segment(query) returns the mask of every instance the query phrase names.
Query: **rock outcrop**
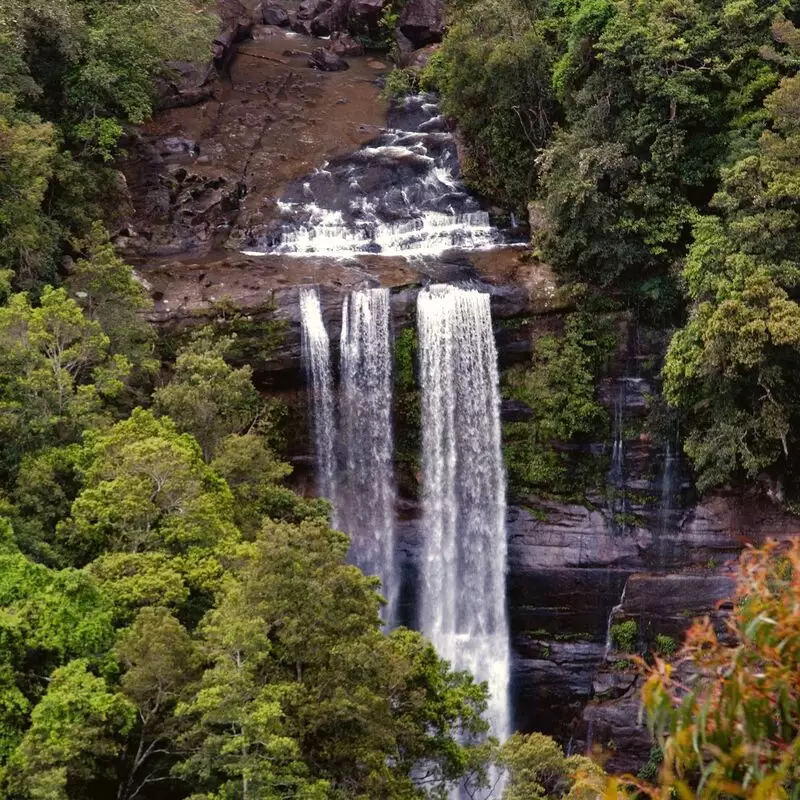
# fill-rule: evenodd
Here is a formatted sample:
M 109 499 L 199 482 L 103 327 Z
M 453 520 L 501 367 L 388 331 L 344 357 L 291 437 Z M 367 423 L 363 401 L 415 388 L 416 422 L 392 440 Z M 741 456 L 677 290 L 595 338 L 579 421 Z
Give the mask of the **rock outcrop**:
M 416 48 L 421 48 L 432 43 L 440 42 L 444 34 L 444 3 L 440 0 L 408 0 L 400 16 L 398 27 L 399 32 Z

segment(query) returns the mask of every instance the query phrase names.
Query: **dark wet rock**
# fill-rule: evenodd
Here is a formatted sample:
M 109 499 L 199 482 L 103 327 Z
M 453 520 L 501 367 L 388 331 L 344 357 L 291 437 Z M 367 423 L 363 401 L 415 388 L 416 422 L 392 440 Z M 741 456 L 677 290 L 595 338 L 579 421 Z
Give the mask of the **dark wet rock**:
M 273 3 L 267 3 L 262 8 L 262 17 L 264 24 L 279 27 L 288 27 L 290 23 L 290 18 L 288 13 L 284 7 Z
M 444 33 L 444 0 L 408 0 L 400 16 L 399 23 L 399 30 L 407 40 L 411 42 L 414 48 L 420 48 L 430 44 L 441 41 Z
M 504 399 L 501 404 L 501 418 L 503 422 L 524 422 L 530 420 L 533 416 L 533 410 L 525 403 L 521 401 L 512 399 Z
M 174 136 L 170 137 L 165 137 L 157 142 L 159 150 L 161 156 L 180 155 L 195 155 L 199 153 L 199 145 L 195 141 L 179 136 Z
M 349 34 L 340 32 L 335 32 L 331 37 L 329 49 L 341 57 L 356 57 L 364 54 L 364 46 L 357 40 Z
M 603 703 L 587 705 L 575 733 L 573 747 L 576 752 L 590 752 L 598 746 L 609 757 L 603 766 L 608 772 L 636 774 L 647 761 L 652 747 L 652 740 L 641 716 L 640 681 L 628 674 L 627 679 L 633 681 L 631 688 L 620 697 Z
M 348 19 L 351 29 L 359 33 L 374 34 L 378 30 L 383 10 L 387 3 L 387 0 L 350 0 Z
M 298 19 L 311 19 L 310 29 L 315 36 L 327 36 L 337 32 L 371 36 L 375 36 L 379 33 L 381 16 L 387 0 L 326 0 L 313 6 L 314 0 L 305 0 L 298 11 Z
M 249 37 L 255 21 L 248 16 L 246 17 L 238 17 L 231 21 L 212 41 L 212 55 L 214 63 L 219 69 L 224 69 L 230 61 L 235 51 L 235 45 Z
M 290 27 L 292 32 L 311 37 L 312 36 L 311 21 L 307 19 L 303 19 L 298 17 L 290 18 Z
M 310 29 L 313 36 L 318 37 L 327 37 L 332 33 L 334 24 L 328 11 L 316 17 L 310 21 Z
M 395 31 L 395 40 L 401 59 L 401 63 L 404 63 L 407 58 L 409 58 L 416 48 L 413 42 L 405 36 L 399 28 Z
M 312 51 L 309 61 L 309 66 L 327 72 L 335 72 L 349 69 L 348 63 L 333 51 L 323 48 L 317 48 Z
M 304 20 L 311 20 L 326 11 L 331 7 L 333 0 L 302 0 L 298 7 L 296 14 L 297 19 Z
M 156 79 L 157 97 L 155 104 L 156 109 L 161 110 L 195 105 L 211 97 L 213 90 L 212 81 L 217 76 L 213 64 L 196 64 L 189 62 L 168 62 L 167 66 L 168 70 L 166 74 Z

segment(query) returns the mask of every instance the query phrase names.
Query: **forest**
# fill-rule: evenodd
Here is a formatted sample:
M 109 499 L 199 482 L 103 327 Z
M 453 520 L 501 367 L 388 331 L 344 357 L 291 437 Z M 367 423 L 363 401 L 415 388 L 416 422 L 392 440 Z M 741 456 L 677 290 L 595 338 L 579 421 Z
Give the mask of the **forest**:
M 602 757 L 571 755 L 543 734 L 514 735 L 503 744 L 486 737 L 487 687 L 443 660 L 419 632 L 381 628 L 382 587 L 347 562 L 348 537 L 331 527 L 328 501 L 300 496 L 288 487 L 280 403 L 258 391 L 251 368 L 232 359 L 235 338 L 211 326 L 166 343 L 144 319 L 151 299 L 111 242 L 124 203 L 118 161 L 132 127 L 150 118 L 167 61 L 205 61 L 220 20 L 191 0 L 0 0 L 0 798 L 11 800 L 224 800 L 445 798 L 456 782 L 485 787 L 499 765 L 508 777 L 494 795 L 513 800 L 543 798 L 792 798 L 800 796 L 800 546 L 746 551 L 726 637 L 698 619 L 677 654 L 639 653 L 648 725 L 657 744 L 653 768 L 637 776 L 606 776 Z M 445 41 L 421 72 L 398 69 L 386 80 L 390 91 L 435 90 L 465 141 L 465 178 L 477 194 L 531 219 L 532 257 L 550 265 L 581 299 L 578 310 L 624 309 L 674 327 L 663 370 L 665 397 L 681 427 L 699 490 L 766 485 L 787 511 L 800 511 L 800 35 L 797 6 L 774 0 L 449 0 Z M 569 382 L 536 380 L 524 389 L 551 412 L 521 456 L 548 476 L 551 440 L 591 432 L 599 412 L 587 389 L 596 336 L 576 319 L 563 340 L 544 342 L 537 357 Z M 687 690 L 682 668 L 705 676 Z

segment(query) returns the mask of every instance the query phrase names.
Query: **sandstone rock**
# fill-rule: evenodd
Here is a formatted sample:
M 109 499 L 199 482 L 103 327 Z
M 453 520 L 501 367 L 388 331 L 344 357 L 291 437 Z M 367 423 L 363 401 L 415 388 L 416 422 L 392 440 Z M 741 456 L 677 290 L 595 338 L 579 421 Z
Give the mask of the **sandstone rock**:
M 282 6 L 271 3 L 268 3 L 262 7 L 262 19 L 265 24 L 280 27 L 288 27 L 290 23 L 290 18 L 288 12 Z
M 329 72 L 340 71 L 349 69 L 349 65 L 338 55 L 330 50 L 323 48 L 317 48 L 312 51 L 308 64 L 313 68 Z
M 331 37 L 331 41 L 329 47 L 330 50 L 339 56 L 344 57 L 356 57 L 364 55 L 364 49 L 363 45 L 349 34 L 340 32 L 335 32 Z
M 399 21 L 399 30 L 417 49 L 432 43 L 441 41 L 444 33 L 444 5 L 443 0 L 408 0 L 401 14 Z

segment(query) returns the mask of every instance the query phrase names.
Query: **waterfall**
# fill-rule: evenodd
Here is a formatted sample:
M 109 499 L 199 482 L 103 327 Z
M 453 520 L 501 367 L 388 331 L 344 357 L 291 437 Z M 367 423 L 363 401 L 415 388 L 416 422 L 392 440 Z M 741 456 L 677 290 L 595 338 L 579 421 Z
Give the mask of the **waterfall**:
M 336 494 L 334 445 L 335 439 L 334 408 L 329 338 L 322 317 L 319 296 L 316 288 L 300 289 L 301 333 L 302 358 L 310 391 L 311 417 L 314 442 L 315 469 L 318 495 L 335 502 Z
M 676 490 L 676 481 L 678 477 L 678 456 L 672 441 L 668 439 L 665 446 L 664 463 L 661 484 L 661 495 L 659 507 L 659 532 L 663 534 L 668 532 L 670 526 Z
M 250 242 L 246 253 L 256 255 L 275 253 L 297 256 L 351 257 L 363 253 L 410 257 L 435 257 L 451 249 L 470 251 L 493 248 L 503 243 L 503 234 L 493 226 L 490 217 L 461 181 L 455 137 L 431 95 L 419 94 L 392 104 L 388 127 L 371 142 L 350 155 L 336 157 L 311 174 L 290 183 L 278 204 L 280 228 Z
M 626 378 L 619 380 L 617 396 L 614 400 L 613 413 L 613 428 L 612 433 L 613 443 L 610 468 L 608 474 L 608 483 L 610 487 L 608 506 L 610 518 L 609 522 L 612 530 L 619 533 L 626 526 L 623 521 L 627 508 L 625 489 L 624 414 L 627 398 Z
M 394 535 L 395 492 L 393 471 L 392 392 L 392 352 L 389 321 L 389 289 L 370 289 L 354 292 L 344 300 L 341 339 L 340 421 L 339 429 L 341 462 L 344 468 L 339 482 L 335 524 L 351 536 L 351 555 L 355 564 L 366 574 L 379 576 L 388 605 L 385 620 L 393 622 L 396 585 L 394 574 Z
M 501 447 L 497 361 L 488 294 L 438 284 L 419 293 L 417 309 L 421 366 L 421 389 L 423 436 L 423 511 L 426 542 L 422 569 L 421 628 L 442 655 L 457 669 L 467 669 L 480 681 L 487 681 L 490 690 L 489 713 L 493 734 L 502 740 L 510 733 L 508 691 L 510 659 L 505 599 L 506 538 L 505 533 L 505 482 Z

